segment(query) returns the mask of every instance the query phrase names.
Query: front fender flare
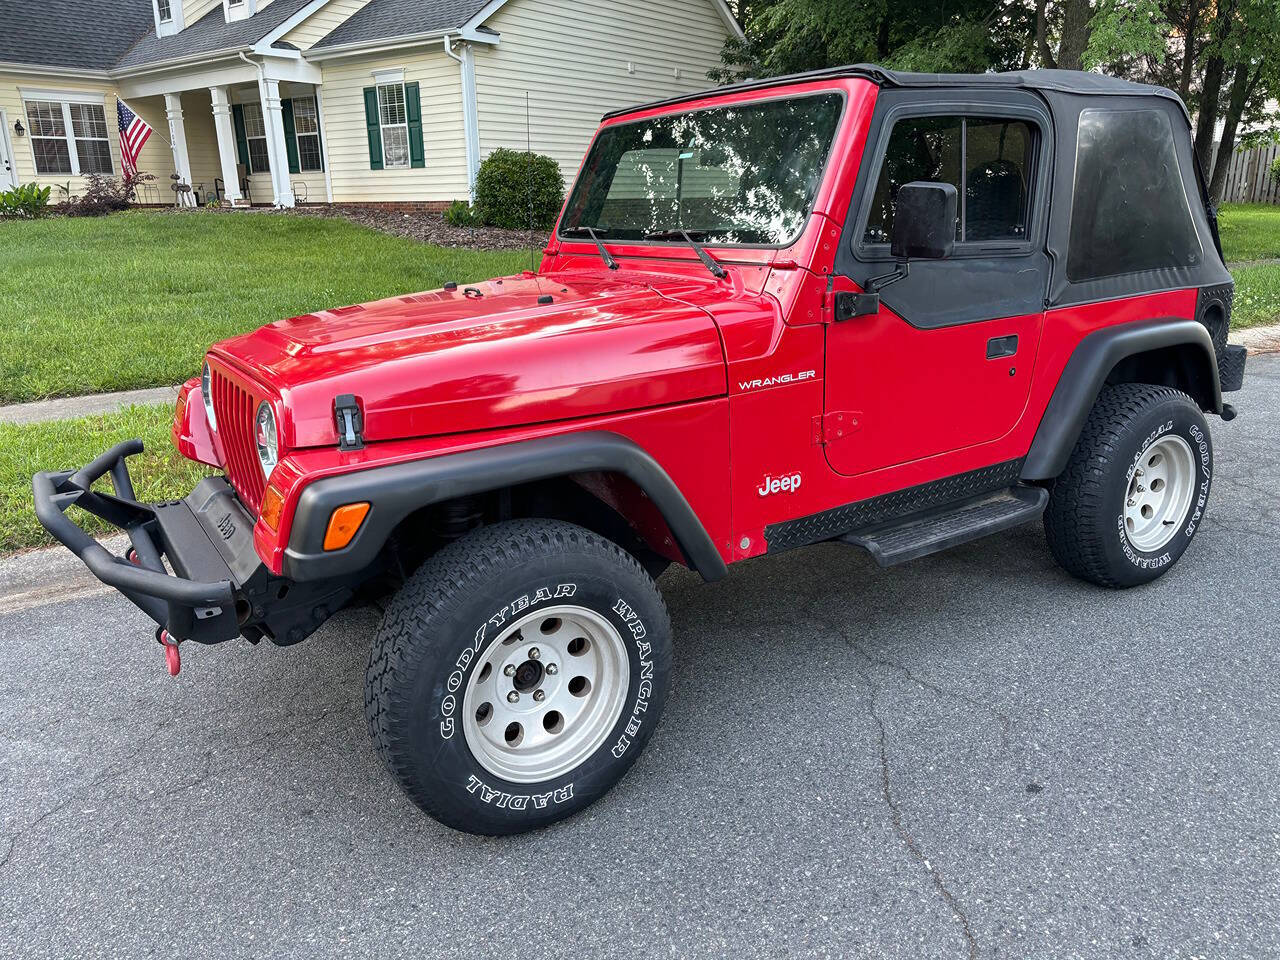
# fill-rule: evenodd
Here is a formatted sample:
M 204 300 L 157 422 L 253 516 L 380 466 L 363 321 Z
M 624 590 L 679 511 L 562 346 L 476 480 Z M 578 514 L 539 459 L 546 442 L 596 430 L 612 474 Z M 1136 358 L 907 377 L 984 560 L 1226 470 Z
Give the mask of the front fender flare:
M 582 473 L 615 472 L 626 476 L 648 495 L 662 515 L 691 567 L 709 581 L 726 576 L 727 567 L 699 518 L 668 474 L 651 455 L 629 439 L 609 432 L 593 431 L 539 438 L 357 471 L 316 481 L 306 486 L 299 498 L 283 563 L 284 575 L 300 582 L 352 574 L 372 564 L 397 525 L 417 509 L 466 495 L 490 492 L 514 485 Z M 323 547 L 324 534 L 334 508 L 361 500 L 373 505 L 361 529 L 345 549 L 326 552 Z
M 1167 318 L 1115 325 L 1098 330 L 1085 337 L 1074 350 L 1064 369 L 1039 425 L 1022 470 L 1021 479 L 1032 481 L 1051 480 L 1061 474 L 1108 376 L 1121 361 L 1139 354 L 1168 347 L 1184 347 L 1203 353 L 1208 377 L 1211 381 L 1209 403 L 1204 407 L 1215 413 L 1222 412 L 1222 395 L 1218 366 L 1212 340 L 1205 326 L 1195 320 Z

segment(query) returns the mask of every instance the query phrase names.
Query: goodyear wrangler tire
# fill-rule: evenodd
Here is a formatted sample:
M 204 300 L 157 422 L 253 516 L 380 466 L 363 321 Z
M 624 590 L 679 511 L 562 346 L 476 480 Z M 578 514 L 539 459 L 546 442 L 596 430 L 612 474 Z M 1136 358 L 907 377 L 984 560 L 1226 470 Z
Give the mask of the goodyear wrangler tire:
M 639 563 L 620 547 L 580 527 L 558 521 L 518 520 L 479 529 L 437 553 L 410 578 L 390 604 L 372 649 L 366 676 L 366 713 L 373 742 L 404 791 L 426 814 L 455 829 L 482 835 L 511 834 L 548 825 L 586 807 L 608 791 L 636 760 L 655 728 L 665 702 L 671 662 L 671 629 L 661 594 Z
M 1106 387 L 1097 400 L 1063 474 L 1055 482 L 1043 520 L 1049 545 L 1057 562 L 1072 575 L 1106 587 L 1125 588 L 1147 583 L 1164 574 L 1183 555 L 1201 524 L 1208 501 L 1213 475 L 1213 456 L 1209 430 L 1200 409 L 1190 396 L 1172 387 L 1138 384 L 1123 384 Z

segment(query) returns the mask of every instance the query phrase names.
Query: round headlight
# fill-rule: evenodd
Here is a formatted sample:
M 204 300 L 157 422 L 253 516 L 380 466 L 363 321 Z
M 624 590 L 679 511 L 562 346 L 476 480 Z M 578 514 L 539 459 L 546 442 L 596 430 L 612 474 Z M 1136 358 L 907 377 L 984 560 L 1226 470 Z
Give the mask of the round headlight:
M 216 421 L 213 403 L 212 393 L 211 370 L 209 364 L 205 362 L 202 369 L 200 389 L 208 423 L 211 430 L 216 430 Z
M 274 413 L 269 403 L 265 401 L 259 405 L 255 420 L 255 435 L 258 455 L 265 475 L 269 476 L 278 460 L 278 434 L 276 421 Z

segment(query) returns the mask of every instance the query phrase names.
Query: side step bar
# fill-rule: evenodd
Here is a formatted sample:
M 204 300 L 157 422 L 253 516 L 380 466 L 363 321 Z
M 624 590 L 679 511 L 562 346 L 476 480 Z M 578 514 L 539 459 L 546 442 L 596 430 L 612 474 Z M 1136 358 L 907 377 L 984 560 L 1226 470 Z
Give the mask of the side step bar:
M 893 566 L 1032 521 L 1041 515 L 1047 506 L 1049 490 L 1039 487 L 1019 485 L 938 508 L 863 528 L 843 535 L 837 540 L 867 549 L 882 567 Z

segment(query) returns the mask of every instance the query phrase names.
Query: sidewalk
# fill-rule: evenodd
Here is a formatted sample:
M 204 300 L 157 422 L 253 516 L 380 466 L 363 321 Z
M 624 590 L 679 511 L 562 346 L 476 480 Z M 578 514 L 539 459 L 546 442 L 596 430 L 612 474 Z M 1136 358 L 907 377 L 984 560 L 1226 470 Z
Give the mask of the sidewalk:
M 5 406 L 0 406 L 0 423 L 25 424 L 115 412 L 132 405 L 172 405 L 176 399 L 178 386 L 165 387 L 52 399 Z

